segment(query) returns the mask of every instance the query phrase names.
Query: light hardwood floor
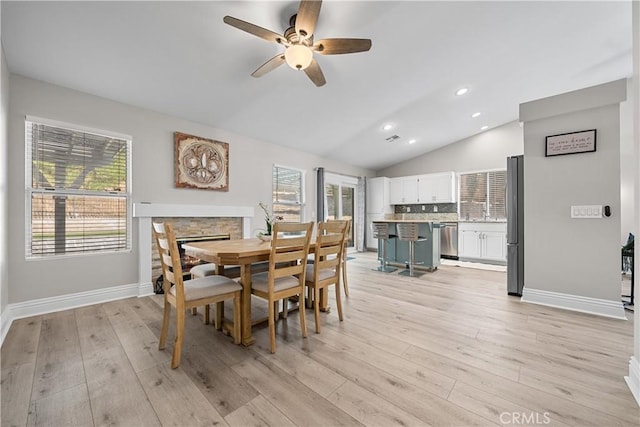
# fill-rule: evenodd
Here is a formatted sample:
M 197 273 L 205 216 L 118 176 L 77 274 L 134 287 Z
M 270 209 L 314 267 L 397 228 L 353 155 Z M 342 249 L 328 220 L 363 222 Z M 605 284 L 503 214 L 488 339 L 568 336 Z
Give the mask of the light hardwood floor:
M 322 332 L 318 335 L 310 327 L 308 340 L 300 337 L 298 315 L 278 322 L 276 355 L 269 354 L 268 328 L 255 326 L 256 344 L 249 348 L 239 346 L 197 317 L 188 316 L 181 367 L 170 370 L 171 344 L 163 352 L 157 349 L 162 314 L 160 296 L 123 300 L 14 321 L 2 348 L 2 425 L 105 425 L 138 426 L 148 425 L 313 426 L 356 425 L 384 426 L 405 425 L 554 425 L 597 426 L 640 425 L 640 412 L 624 381 L 632 349 L 633 323 L 522 303 L 506 294 L 506 273 L 445 266 L 418 279 L 376 272 L 374 255 L 368 252 L 349 261 L 350 298 L 343 298 L 345 322 L 338 322 L 336 311 L 321 314 Z

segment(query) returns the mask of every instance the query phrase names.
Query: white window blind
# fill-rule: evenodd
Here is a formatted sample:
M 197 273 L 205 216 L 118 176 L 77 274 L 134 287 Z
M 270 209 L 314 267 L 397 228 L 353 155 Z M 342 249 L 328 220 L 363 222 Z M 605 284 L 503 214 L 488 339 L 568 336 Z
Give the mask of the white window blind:
M 276 216 L 282 216 L 284 221 L 297 222 L 302 221 L 302 215 L 304 203 L 304 171 L 297 169 L 274 165 L 272 170 L 273 206 L 273 214 Z
M 27 216 L 28 228 L 26 242 L 26 257 L 31 258 L 130 250 L 131 246 L 130 229 L 130 139 L 89 132 L 64 125 L 55 125 L 27 119 L 25 123 L 25 137 L 27 148 Z
M 502 171 L 480 172 L 460 175 L 460 189 L 459 204 L 460 220 L 506 220 L 506 171 Z

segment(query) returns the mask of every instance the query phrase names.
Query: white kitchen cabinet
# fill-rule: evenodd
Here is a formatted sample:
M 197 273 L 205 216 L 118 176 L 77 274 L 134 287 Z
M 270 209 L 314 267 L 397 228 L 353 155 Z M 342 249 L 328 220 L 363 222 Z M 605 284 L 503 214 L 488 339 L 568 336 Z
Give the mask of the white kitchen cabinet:
M 430 174 L 434 189 L 434 203 L 457 203 L 456 190 L 456 176 L 454 172 L 444 172 L 446 173 Z
M 465 229 L 461 227 L 461 224 L 459 224 L 458 235 L 458 254 L 459 258 L 470 258 L 479 259 L 481 255 L 480 235 L 478 231 L 473 229 Z
M 390 201 L 392 205 L 405 204 L 414 204 L 419 203 L 418 198 L 418 176 L 407 176 L 403 177 L 390 178 Z
M 390 201 L 390 178 L 384 177 L 367 178 L 366 199 L 366 206 L 367 214 L 377 214 L 392 213 L 392 207 Z
M 481 243 L 481 257 L 485 259 L 500 261 L 506 261 L 506 229 L 504 232 L 486 231 L 482 232 L 480 237 Z
M 444 173 L 439 173 L 419 175 L 391 178 L 390 189 L 390 200 L 391 204 L 413 204 L 452 203 L 456 203 L 456 193 L 455 172 L 446 172 Z
M 485 261 L 497 263 L 506 263 L 506 223 L 464 222 L 460 222 L 458 226 L 458 255 L 461 260 L 481 261 Z

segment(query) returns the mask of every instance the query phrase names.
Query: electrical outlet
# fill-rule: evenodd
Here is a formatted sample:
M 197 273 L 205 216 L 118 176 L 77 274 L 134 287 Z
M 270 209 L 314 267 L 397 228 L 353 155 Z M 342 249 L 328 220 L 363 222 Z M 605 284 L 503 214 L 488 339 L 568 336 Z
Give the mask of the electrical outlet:
M 424 211 L 426 210 L 426 206 L 424 205 L 421 206 L 423 212 Z
M 571 218 L 602 218 L 602 209 L 603 211 L 602 205 L 583 205 L 581 206 L 571 206 Z
M 437 213 L 438 211 L 438 206 L 436 205 L 434 205 L 433 210 L 434 213 Z

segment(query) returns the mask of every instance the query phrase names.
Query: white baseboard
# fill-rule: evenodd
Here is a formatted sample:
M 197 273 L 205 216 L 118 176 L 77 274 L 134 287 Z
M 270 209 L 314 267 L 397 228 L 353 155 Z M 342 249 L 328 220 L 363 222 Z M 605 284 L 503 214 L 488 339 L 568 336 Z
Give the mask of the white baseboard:
M 3 343 L 6 336 L 9 330 L 13 320 L 10 315 L 9 306 L 6 306 L 1 315 L 0 318 L 1 325 L 0 329 L 0 346 L 2 342 Z
M 528 288 L 525 285 L 521 301 L 529 303 L 537 304 L 581 312 L 619 319 L 626 320 L 624 307 L 622 301 L 613 301 L 547 291 Z
M 142 283 L 138 285 L 139 287 L 138 294 L 137 296 L 141 297 L 153 295 L 154 293 L 154 286 L 152 282 L 148 282 L 146 283 Z
M 635 399 L 640 407 L 640 362 L 635 356 L 631 356 L 629 363 L 629 376 L 624 376 L 625 380 Z
M 153 294 L 153 283 L 147 283 L 123 285 L 95 290 L 27 301 L 8 305 L 2 313 L 1 318 L 1 339 L 0 346 L 4 340 L 13 320 L 60 311 L 127 298 L 148 296 Z

